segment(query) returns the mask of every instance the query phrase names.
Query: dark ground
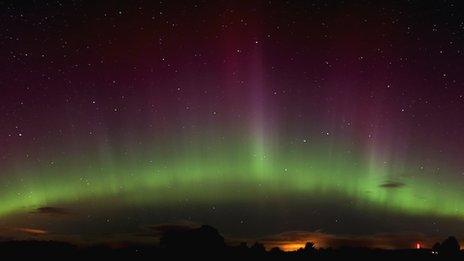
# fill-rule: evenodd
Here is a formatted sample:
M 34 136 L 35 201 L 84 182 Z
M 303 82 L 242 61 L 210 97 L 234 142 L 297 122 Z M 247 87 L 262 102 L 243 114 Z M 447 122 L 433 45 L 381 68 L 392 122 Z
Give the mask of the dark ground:
M 209 226 L 203 226 L 199 228 L 186 230 L 174 230 L 165 232 L 161 238 L 159 246 L 128 245 L 116 248 L 107 246 L 80 247 L 68 243 L 49 241 L 9 241 L 0 243 L 0 260 L 11 260 L 19 258 L 33 258 L 41 260 L 45 258 L 76 259 L 104 258 L 110 260 L 141 260 L 192 259 L 205 258 L 235 260 L 321 260 L 365 258 L 373 259 L 390 260 L 397 258 L 404 258 L 417 260 L 458 259 L 463 259 L 464 255 L 459 249 L 458 241 L 454 237 L 450 237 L 441 243 L 437 243 L 433 249 L 414 249 L 390 250 L 344 247 L 337 249 L 316 249 L 311 242 L 306 243 L 306 247 L 292 252 L 284 252 L 277 248 L 266 251 L 263 245 L 259 243 L 249 246 L 244 243 L 238 246 L 228 246 L 224 243 L 224 239 L 217 230 Z

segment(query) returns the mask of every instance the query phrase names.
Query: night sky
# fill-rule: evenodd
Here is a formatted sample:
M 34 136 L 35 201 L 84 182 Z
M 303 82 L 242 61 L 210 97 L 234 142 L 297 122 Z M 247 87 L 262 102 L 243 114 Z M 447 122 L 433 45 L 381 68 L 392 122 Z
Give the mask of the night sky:
M 0 1 L 0 238 L 9 239 L 31 238 L 65 240 L 74 242 L 153 241 L 165 227 L 207 224 L 214 226 L 231 241 L 259 239 L 268 245 L 291 249 L 310 239 L 320 246 L 334 246 L 343 243 L 385 247 L 412 247 L 418 240 L 426 246 L 447 235 L 464 236 L 464 10 L 460 1 L 86 1 Z

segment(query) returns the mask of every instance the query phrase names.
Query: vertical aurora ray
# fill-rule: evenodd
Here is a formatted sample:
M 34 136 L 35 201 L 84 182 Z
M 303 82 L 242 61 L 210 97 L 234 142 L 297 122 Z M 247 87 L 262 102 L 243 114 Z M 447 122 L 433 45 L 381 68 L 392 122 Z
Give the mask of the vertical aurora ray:
M 266 143 L 268 141 L 265 129 L 271 130 L 270 126 L 266 126 L 265 117 L 266 119 L 265 112 L 266 108 L 264 93 L 263 66 L 262 67 L 263 60 L 260 49 L 256 46 L 252 53 L 250 74 L 251 82 L 250 80 L 251 93 L 251 106 L 252 110 L 250 116 L 252 139 L 251 147 L 253 159 L 254 172 L 265 177 L 269 171 L 269 149 Z

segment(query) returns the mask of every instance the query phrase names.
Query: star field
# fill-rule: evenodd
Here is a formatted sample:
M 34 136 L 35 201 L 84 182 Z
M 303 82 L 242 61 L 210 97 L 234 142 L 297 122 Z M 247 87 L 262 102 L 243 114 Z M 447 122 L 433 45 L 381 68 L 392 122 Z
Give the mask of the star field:
M 135 2 L 48 1 L 24 3 L 0 1 L 0 165 L 0 227 L 33 229 L 76 240 L 88 240 L 107 234 L 127 238 L 154 224 L 176 222 L 208 223 L 234 237 L 256 238 L 281 232 L 299 230 L 364 235 L 410 231 L 432 236 L 464 233 L 461 228 L 464 215 L 464 153 L 464 78 L 463 74 L 464 11 L 459 1 L 408 1 L 374 2 L 370 1 L 306 2 L 276 1 L 139 1 Z

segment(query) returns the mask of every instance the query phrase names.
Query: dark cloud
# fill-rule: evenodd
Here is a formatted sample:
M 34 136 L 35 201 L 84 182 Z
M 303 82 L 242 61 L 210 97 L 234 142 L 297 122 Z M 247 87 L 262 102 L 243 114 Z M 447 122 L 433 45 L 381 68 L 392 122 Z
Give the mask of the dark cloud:
M 379 185 L 380 187 L 385 188 L 390 188 L 392 189 L 404 187 L 405 185 L 404 183 L 396 181 L 388 181 L 386 182 L 385 182 Z
M 71 213 L 67 210 L 67 209 L 59 207 L 56 207 L 46 206 L 44 207 L 40 207 L 34 210 L 32 213 L 39 214 L 43 214 L 57 216 L 67 215 Z

